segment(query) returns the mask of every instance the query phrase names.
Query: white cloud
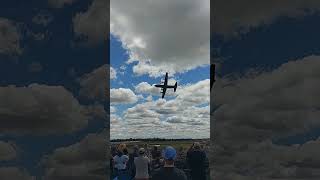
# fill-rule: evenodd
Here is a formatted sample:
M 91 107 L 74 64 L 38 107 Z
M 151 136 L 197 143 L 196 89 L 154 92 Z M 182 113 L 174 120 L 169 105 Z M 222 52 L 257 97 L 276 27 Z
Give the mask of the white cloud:
M 145 99 L 150 102 L 151 101 L 153 100 L 152 96 L 150 95 Z
M 22 53 L 22 49 L 20 45 L 20 35 L 16 26 L 13 21 L 3 18 L 0 17 L 0 54 L 20 54 Z
M 86 108 L 86 113 L 88 116 L 89 114 L 91 118 L 93 118 L 106 119 L 107 117 L 107 112 L 105 111 L 105 107 L 102 105 L 98 103 L 94 103 L 96 104 L 88 105 Z
M 137 1 L 111 1 L 111 20 L 110 25 L 111 29 L 111 33 L 119 38 L 125 48 L 129 50 L 130 56 L 129 63 L 138 60 L 138 64 L 134 66 L 133 70 L 137 75 L 148 74 L 152 76 L 159 76 L 164 72 L 169 72 L 172 74 L 176 72 L 183 72 L 194 68 L 200 66 L 209 64 L 210 26 L 210 1 L 206 0 L 194 1 L 190 0 L 184 1 L 178 1 L 166 0 L 158 2 L 154 0 L 146 1 L 139 0 Z
M 320 104 L 319 94 L 320 90 L 319 82 L 320 78 L 320 74 L 318 70 L 320 66 L 319 56 L 309 56 L 300 60 L 287 62 L 271 72 L 263 72 L 253 77 L 247 78 L 245 77 L 234 80 L 228 80 L 227 78 L 217 79 L 216 83 L 212 91 L 212 117 L 214 123 L 211 130 L 213 132 L 212 141 L 214 148 L 211 159 L 214 165 L 216 179 L 257 179 L 258 177 L 264 179 L 309 179 L 316 179 L 320 177 L 319 169 L 320 161 L 314 154 L 319 150 L 319 140 L 315 141 L 311 141 L 301 146 L 296 145 L 288 146 L 275 145 L 270 141 L 308 132 L 312 129 L 320 127 L 320 123 L 317 120 L 320 114 L 319 108 Z
M 112 113 L 116 112 L 117 108 L 113 106 L 110 106 L 110 113 Z
M 106 179 L 106 174 L 109 169 L 107 161 L 107 152 L 108 153 L 106 141 L 107 133 L 104 132 L 100 134 L 90 134 L 83 139 L 79 142 L 75 144 L 71 145 L 67 147 L 62 147 L 55 150 L 52 154 L 47 157 L 43 159 L 43 167 L 45 167 L 45 173 L 43 179 L 46 180 L 71 180 L 75 179 L 80 180 L 102 180 Z
M 117 78 L 117 71 L 112 67 L 110 67 L 110 79 L 112 80 Z
M 0 107 L 1 125 L 0 129 L 2 133 L 19 134 L 41 134 L 64 133 L 70 133 L 79 130 L 87 125 L 88 118 L 86 112 L 86 108 L 80 104 L 73 96 L 72 94 L 63 87 L 59 86 L 51 86 L 35 84 L 32 84 L 26 87 L 15 87 L 17 86 L 0 87 Z
M 114 125 L 111 125 L 110 133 L 112 138 L 149 137 L 180 138 L 185 138 L 189 137 L 196 138 L 205 138 L 209 137 L 210 129 L 210 113 L 208 103 L 209 105 L 209 79 L 198 82 L 194 84 L 190 84 L 181 86 L 175 97 L 173 99 L 169 100 L 159 98 L 154 100 L 151 95 L 146 99 L 148 101 L 136 105 L 124 111 L 122 118 L 117 115 L 114 115 Z M 153 93 L 150 85 L 144 82 L 136 86 L 136 91 L 143 93 Z
M 138 97 L 132 90 L 123 88 L 118 88 L 120 89 L 110 89 L 110 100 L 111 104 L 129 104 L 136 103 L 138 101 Z
M 75 15 L 73 19 L 74 32 L 76 36 L 85 36 L 87 40 L 87 43 L 92 44 L 94 44 L 102 42 L 108 38 L 109 18 L 109 14 L 107 10 L 109 7 L 109 2 L 104 0 L 94 0 L 86 12 L 81 12 Z
M 79 92 L 81 96 L 86 97 L 90 99 L 96 99 L 105 100 L 107 96 L 106 92 L 108 87 L 107 78 L 111 72 L 110 77 L 112 76 L 112 69 L 111 71 L 107 71 L 108 67 L 108 65 L 104 65 L 99 67 L 91 72 L 82 76 L 79 80 L 81 87 L 80 92 Z
M 127 67 L 125 65 L 121 65 L 123 66 L 120 66 L 120 69 L 123 71 L 125 71 Z
M 214 165 L 215 173 L 212 177 L 223 179 L 256 179 L 260 178 L 268 180 L 275 179 L 279 179 L 283 180 L 290 179 L 316 179 L 320 177 L 320 169 L 319 171 L 320 160 L 317 154 L 320 149 L 320 145 L 319 140 L 312 140 L 300 145 L 294 145 L 286 146 L 273 144 L 272 142 L 268 141 L 248 145 L 247 148 L 238 149 L 234 151 L 228 150 L 226 145 L 226 149 L 221 148 L 216 148 L 213 152 L 213 159 L 215 163 Z M 234 154 L 231 156 L 227 154 Z
M 149 84 L 150 83 L 144 82 L 139 83 L 136 87 L 135 85 L 135 91 L 138 93 L 145 93 L 153 95 L 157 95 L 157 97 L 160 93 L 160 88 L 158 88 Z
M 317 12 L 320 8 L 320 2 L 316 0 L 297 1 L 287 0 L 274 0 L 262 1 L 248 0 L 244 1 L 228 0 L 214 2 L 213 10 L 211 10 L 215 13 L 212 13 L 214 22 L 212 26 L 213 31 L 220 34 L 229 35 L 238 35 L 238 32 L 245 33 L 251 29 L 263 25 L 268 25 L 274 22 L 277 18 L 281 17 L 285 17 L 296 18 Z
M 27 172 L 26 170 L 22 170 L 17 168 L 18 167 L 0 167 L 0 176 L 2 180 L 34 180 L 34 177 L 30 176 Z
M 317 69 L 320 68 L 319 56 L 310 56 L 301 60 L 288 62 L 284 64 L 277 69 L 271 72 L 266 72 L 261 74 L 254 78 L 244 78 L 229 82 L 226 80 L 229 85 L 225 86 L 223 81 L 218 80 L 213 91 L 213 104 L 221 106 L 213 113 L 213 117 L 219 122 L 224 122 L 223 124 L 229 127 L 236 127 L 236 132 L 241 133 L 249 129 L 265 136 L 271 135 L 276 137 L 283 136 L 294 133 L 300 133 L 316 127 L 320 127 L 320 123 L 316 120 L 320 113 L 318 108 L 320 100 L 318 94 L 320 87 L 316 82 L 320 80 L 320 75 Z M 258 136 L 251 136 L 252 138 Z M 241 128 L 243 125 L 244 129 Z
M 13 144 L 1 141 L 0 142 L 0 161 L 6 161 L 15 159 L 17 156 L 17 151 L 16 153 L 15 146 Z

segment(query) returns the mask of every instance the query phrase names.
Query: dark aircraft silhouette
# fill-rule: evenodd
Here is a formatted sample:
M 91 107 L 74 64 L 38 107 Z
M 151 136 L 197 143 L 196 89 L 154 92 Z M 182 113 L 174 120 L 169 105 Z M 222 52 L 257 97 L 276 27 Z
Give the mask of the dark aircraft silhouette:
M 211 90 L 215 81 L 215 64 L 211 64 L 210 69 L 210 90 Z
M 177 85 L 177 81 L 174 86 L 168 85 L 168 73 L 166 73 L 164 83 L 163 85 L 159 84 L 156 84 L 155 87 L 160 87 L 162 91 L 161 90 L 162 96 L 162 98 L 164 98 L 167 88 L 174 88 L 174 92 L 176 92 Z

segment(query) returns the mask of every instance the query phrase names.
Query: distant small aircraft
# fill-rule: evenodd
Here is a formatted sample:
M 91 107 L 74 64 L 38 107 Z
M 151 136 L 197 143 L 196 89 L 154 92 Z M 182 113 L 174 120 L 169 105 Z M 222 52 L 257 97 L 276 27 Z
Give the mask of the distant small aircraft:
M 174 86 L 172 86 L 168 85 L 168 73 L 166 73 L 164 83 L 163 85 L 159 84 L 156 84 L 155 87 L 160 87 L 162 91 L 161 90 L 162 96 L 162 98 L 164 98 L 167 88 L 174 88 L 174 92 L 176 92 L 177 86 L 177 81 Z

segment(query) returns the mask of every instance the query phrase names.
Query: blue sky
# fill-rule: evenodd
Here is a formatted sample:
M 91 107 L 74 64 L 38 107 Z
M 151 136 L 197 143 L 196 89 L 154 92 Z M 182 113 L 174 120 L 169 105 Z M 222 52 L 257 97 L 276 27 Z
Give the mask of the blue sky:
M 152 2 L 131 4 L 141 10 L 137 11 L 128 4 L 124 5 L 122 1 L 111 1 L 111 11 L 110 66 L 117 77 L 111 79 L 111 138 L 153 138 L 208 138 L 210 134 L 209 103 L 209 76 L 210 52 L 209 12 L 206 8 L 207 0 L 200 3 L 204 11 L 195 11 L 199 5 L 195 2 L 162 2 L 164 6 L 159 6 Z M 172 89 L 168 89 L 165 98 L 161 99 L 160 89 L 152 85 L 159 84 L 167 71 L 169 75 L 169 84 L 178 83 L 177 93 L 173 93 Z M 166 4 L 179 3 L 165 15 Z M 193 24 L 199 24 L 203 30 L 199 31 Z M 189 8 L 187 12 L 183 11 L 184 7 Z M 180 26 L 177 22 L 180 22 L 186 26 Z
M 262 72 L 271 72 L 278 69 L 282 65 L 289 62 L 299 60 L 309 56 L 316 56 L 320 54 L 320 47 L 318 46 L 319 38 L 318 32 L 320 27 L 316 24 L 319 18 L 319 14 L 317 13 L 299 19 L 283 17 L 278 19 L 271 25 L 259 26 L 248 33 L 241 36 L 241 38 L 235 40 L 227 41 L 222 40 L 223 36 L 217 35 L 217 39 L 212 42 L 212 48 L 216 48 L 219 47 L 219 51 L 216 55 L 222 58 L 221 69 L 217 72 L 221 76 L 225 76 L 231 74 L 243 74 L 252 69 L 256 69 Z M 292 134 L 275 141 L 276 143 L 287 144 L 302 144 L 311 140 L 317 139 L 319 136 L 319 128 L 313 128 L 304 133 Z
M 216 163 L 212 166 L 216 171 L 215 179 L 257 179 L 261 178 L 273 179 L 320 178 L 316 173 L 318 164 L 315 152 L 319 152 L 319 135 L 320 129 L 318 109 L 319 88 L 317 84 L 319 80 L 319 23 L 319 11 L 317 3 L 310 6 L 310 1 L 301 4 L 290 1 L 262 1 L 257 4 L 253 1 L 241 2 L 234 2 L 227 5 L 227 1 L 216 5 L 215 24 L 212 36 L 211 47 L 213 60 L 218 66 L 217 72 L 218 78 L 214 86 L 211 102 L 212 107 L 211 112 L 211 138 L 214 138 L 215 146 L 215 156 L 211 160 Z M 313 162 L 313 170 L 309 164 Z M 245 13 L 240 11 L 246 9 Z M 234 17 L 238 17 L 235 22 Z
M 112 68 L 115 69 L 117 78 L 111 79 L 110 83 L 111 89 L 117 89 L 121 88 L 130 89 L 135 92 L 135 87 L 142 82 L 146 82 L 151 85 L 160 83 L 161 79 L 163 79 L 165 74 L 162 74 L 158 77 L 151 77 L 146 74 L 144 75 L 138 75 L 134 73 L 132 69 L 138 63 L 129 63 L 127 62 L 129 58 L 128 50 L 123 47 L 121 42 L 118 38 L 111 35 L 110 48 L 110 57 L 111 61 L 110 63 Z M 205 65 L 207 66 L 198 67 L 188 71 L 180 73 L 176 73 L 173 78 L 178 82 L 178 86 L 184 86 L 196 83 L 203 80 L 209 79 L 209 65 Z M 136 95 L 142 95 L 144 98 L 139 99 L 137 102 L 130 104 L 118 104 L 113 106 L 118 110 L 114 113 L 121 118 L 128 108 L 131 108 L 139 104 L 141 104 L 147 101 L 146 98 L 150 95 L 151 98 L 156 101 L 161 99 L 160 88 L 158 94 L 147 92 Z M 175 98 L 171 96 L 165 96 L 165 100 L 174 100 Z M 186 136 L 180 136 L 180 138 L 196 138 L 188 135 Z M 142 133 L 135 137 L 142 138 L 146 136 Z M 122 138 L 119 136 L 112 134 L 111 133 L 111 137 L 117 137 Z M 205 106 L 208 106 L 208 103 L 205 103 Z M 168 88 L 168 92 L 173 90 L 169 89 Z M 165 137 L 170 138 L 170 135 Z M 121 120 L 125 122 L 125 119 Z M 125 69 L 121 68 L 125 67 Z
M 298 153 L 291 157 L 315 158 L 309 150 L 317 150 L 319 131 L 317 90 L 319 59 L 319 12 L 294 15 L 297 7 L 293 5 L 291 11 L 281 12 L 281 16 L 273 11 L 262 9 L 266 16 L 257 16 L 247 13 L 254 19 L 239 16 L 238 28 L 248 30 L 243 33 L 237 33 L 231 20 L 222 14 L 216 13 L 222 20 L 218 19 L 216 25 L 221 28 L 214 32 L 210 43 L 207 5 L 209 1 L 204 0 L 200 2 L 190 1 L 178 5 L 168 11 L 165 5 L 172 0 L 161 1 L 163 9 L 148 3 L 126 2 L 114 1 L 111 20 L 113 24 L 110 45 L 110 63 L 117 73 L 115 78 L 111 80 L 111 138 L 141 137 L 192 138 L 206 138 L 212 135 L 223 139 L 223 145 L 237 150 L 236 155 L 249 154 L 257 159 L 267 160 L 275 158 L 267 155 L 278 153 L 279 149 L 285 154 Z M 80 177 L 89 179 L 104 161 L 106 136 L 105 127 L 109 127 L 109 123 L 106 119 L 109 107 L 103 98 L 105 94 L 100 90 L 106 88 L 105 73 L 108 60 L 106 49 L 105 17 L 97 18 L 92 15 L 99 11 L 103 16 L 106 9 L 98 6 L 100 0 L 80 1 L 47 1 L 33 0 L 23 4 L 21 0 L 1 2 L 0 11 L 0 61 L 0 116 L 5 117 L 1 119 L 0 149 L 6 156 L 0 155 L 0 178 L 4 169 L 9 168 L 14 172 L 7 178 L 15 180 L 20 175 L 28 179 L 32 176 L 45 180 L 69 175 L 64 174 L 77 168 Z M 158 83 L 167 69 L 172 76 L 172 82 L 178 81 L 178 89 L 176 94 L 169 90 L 164 100 L 160 99 L 160 93 L 150 85 Z M 209 43 L 214 54 L 212 61 L 217 64 L 217 81 L 214 88 L 211 104 L 214 109 L 210 123 L 209 90 Z M 256 73 L 251 79 L 244 76 L 249 70 Z M 245 161 L 243 167 L 254 169 L 255 165 Z M 289 157 L 275 162 L 288 163 L 293 161 Z M 235 162 L 240 156 L 230 156 L 231 162 Z M 86 161 L 93 160 L 98 162 L 86 166 Z M 299 152 L 293 144 L 301 144 Z M 296 107 L 301 108 L 303 113 L 296 112 Z M 237 11 L 224 11 L 224 13 L 237 13 Z M 234 37 L 226 32 L 236 32 Z M 193 24 L 185 28 L 180 28 L 187 24 Z M 127 68 L 121 73 L 123 65 Z M 100 159 L 93 155 L 102 155 Z M 235 76 L 231 81 L 228 76 Z M 252 153 L 258 149 L 260 153 Z M 309 144 L 315 144 L 310 149 Z
M 40 115 L 42 110 L 28 109 L 28 101 L 24 98 L 35 97 L 29 101 L 39 103 L 39 109 L 51 103 L 56 103 L 56 107 L 63 106 L 62 101 L 58 100 L 59 95 L 69 97 L 74 100 L 76 104 L 73 110 L 69 110 L 65 109 L 66 113 L 72 114 L 80 107 L 86 108 L 96 103 L 96 100 L 86 98 L 84 94 L 80 96 L 81 89 L 86 88 L 81 86 L 81 77 L 89 73 L 107 63 L 108 59 L 104 53 L 107 46 L 105 42 L 98 42 L 94 44 L 86 45 L 87 40 L 79 38 L 74 32 L 73 18 L 81 12 L 85 13 L 89 9 L 89 5 L 94 1 L 81 2 L 56 6 L 46 1 L 41 1 L 35 0 L 24 3 L 18 0 L 1 2 L 0 14 L 1 20 L 1 27 L 7 28 L 11 31 L 16 30 L 17 33 L 8 35 L 9 38 L 17 38 L 19 43 L 11 45 L 3 40 L 1 48 L 12 47 L 13 53 L 6 51 L 1 51 L 0 56 L 0 64 L 1 88 L 4 90 L 7 86 L 11 85 L 15 86 L 11 94 L 6 95 L 9 101 L 3 101 L 2 107 L 14 108 L 15 104 L 33 113 L 34 117 L 27 117 L 22 111 L 16 110 L 16 115 L 26 116 L 25 119 L 18 120 L 8 117 L 12 122 L 17 124 L 10 127 L 5 125 L 7 120 L 2 120 L 3 125 L 0 140 L 3 142 L 9 142 L 14 148 L 16 152 L 16 157 L 11 160 L 0 160 L 1 168 L 18 168 L 17 172 L 11 177 L 6 178 L 13 179 L 24 176 L 27 179 L 31 176 L 43 179 L 50 179 L 52 175 L 47 174 L 46 163 L 48 163 L 47 157 L 53 157 L 58 147 L 64 149 L 67 154 L 67 147 L 73 147 L 76 143 L 80 143 L 91 133 L 98 135 L 106 128 L 105 117 L 90 115 L 84 120 L 84 124 L 77 128 L 66 129 L 66 131 L 56 131 L 58 127 L 65 129 L 63 121 L 56 127 L 54 118 L 41 119 L 48 122 L 41 123 L 36 119 Z M 63 120 L 73 128 L 72 122 L 78 118 L 71 117 Z M 32 126 L 28 125 L 19 125 L 21 122 L 30 120 L 29 124 L 33 124 L 33 128 L 29 130 Z M 40 91 L 32 91 L 30 85 L 35 83 L 41 86 L 33 86 Z M 15 103 L 14 96 L 18 96 L 21 98 Z M 15 52 L 15 48 L 22 49 L 21 53 Z M 52 128 L 44 127 L 46 123 L 51 124 Z M 43 128 L 43 131 L 38 133 L 32 133 Z M 108 108 L 104 103 L 99 105 L 103 107 Z M 53 86 L 59 88 L 52 91 Z M 5 104 L 13 101 L 11 105 Z M 30 91 L 31 94 L 23 94 Z M 37 99 L 43 97 L 43 100 Z M 36 38 L 37 34 L 40 39 Z

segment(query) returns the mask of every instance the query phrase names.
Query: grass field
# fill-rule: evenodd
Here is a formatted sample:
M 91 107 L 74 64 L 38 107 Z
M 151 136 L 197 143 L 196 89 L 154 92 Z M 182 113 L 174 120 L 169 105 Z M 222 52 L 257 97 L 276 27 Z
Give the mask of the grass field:
M 204 139 L 206 140 L 159 140 L 161 141 L 154 140 L 150 140 L 132 141 L 114 142 L 111 143 L 114 145 L 116 145 L 122 143 L 126 144 L 127 147 L 129 151 L 130 152 L 135 145 L 138 145 L 140 149 L 140 147 L 144 147 L 144 148 L 148 147 L 148 149 L 149 149 L 156 145 L 159 147 L 157 148 L 161 150 L 163 149 L 167 146 L 171 146 L 178 150 L 182 149 L 184 151 L 188 150 L 192 145 L 195 142 L 200 142 L 204 149 L 207 149 L 209 141 L 210 140 Z

